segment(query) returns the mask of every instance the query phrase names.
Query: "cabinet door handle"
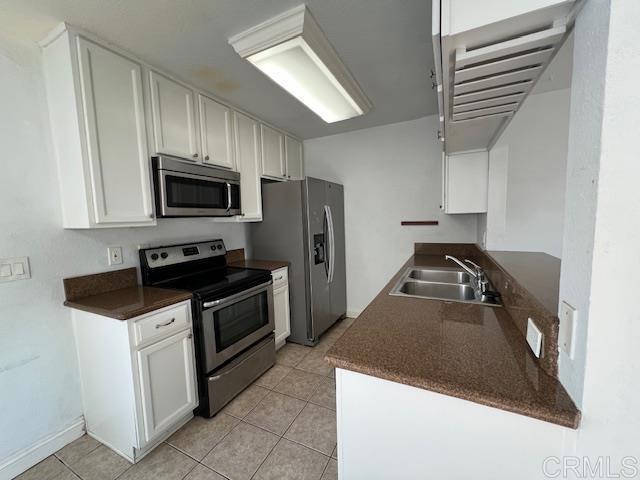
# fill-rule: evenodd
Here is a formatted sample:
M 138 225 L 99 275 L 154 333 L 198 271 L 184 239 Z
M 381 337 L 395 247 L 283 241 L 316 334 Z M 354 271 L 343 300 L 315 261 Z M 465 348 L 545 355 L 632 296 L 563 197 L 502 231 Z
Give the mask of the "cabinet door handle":
M 193 158 L 198 158 L 198 153 L 194 153 L 196 154 L 193 154 Z
M 190 332 L 187 336 L 188 340 L 189 339 L 193 338 L 193 334 L 191 333 Z
M 209 160 L 210 158 L 209 154 L 208 156 L 207 154 L 205 157 L 205 160 Z
M 275 279 L 277 281 L 284 279 L 283 278 L 283 276 L 280 276 Z
M 155 327 L 157 329 L 170 325 L 175 322 L 175 318 L 170 318 L 172 319 L 167 322 L 162 324 L 156 324 Z

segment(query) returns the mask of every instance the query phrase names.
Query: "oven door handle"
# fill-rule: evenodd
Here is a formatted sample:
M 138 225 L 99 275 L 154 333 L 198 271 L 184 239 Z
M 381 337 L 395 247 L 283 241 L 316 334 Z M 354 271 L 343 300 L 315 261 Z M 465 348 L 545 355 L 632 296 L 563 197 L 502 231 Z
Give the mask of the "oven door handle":
M 269 281 L 251 288 L 227 297 L 217 300 L 203 303 L 203 308 L 206 309 L 214 307 L 217 307 L 232 303 L 236 303 L 244 299 L 254 295 L 260 291 L 265 290 L 272 284 L 272 280 Z

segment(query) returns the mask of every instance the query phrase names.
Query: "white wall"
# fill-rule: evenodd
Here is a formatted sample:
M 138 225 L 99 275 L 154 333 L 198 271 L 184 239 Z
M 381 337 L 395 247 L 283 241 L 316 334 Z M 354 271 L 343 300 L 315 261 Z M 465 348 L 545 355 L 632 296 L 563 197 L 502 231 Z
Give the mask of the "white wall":
M 82 413 L 74 341 L 71 328 L 70 310 L 62 306 L 64 292 L 61 278 L 139 265 L 136 249 L 138 244 L 221 237 L 229 248 L 245 247 L 246 241 L 246 227 L 238 224 L 216 224 L 209 220 L 176 219 L 159 221 L 158 227 L 82 231 L 62 230 L 55 162 L 49 135 L 43 77 L 41 72 L 39 51 L 34 47 L 24 48 L 2 42 L 0 50 L 0 257 L 29 256 L 33 277 L 29 280 L 0 284 L 0 466 L 7 457 L 49 435 L 58 432 L 78 419 Z M 106 246 L 123 246 L 124 265 L 112 268 L 107 265 Z
M 594 5 L 585 4 L 584 25 L 578 32 L 583 43 L 574 56 L 582 82 L 591 83 L 592 97 L 583 98 L 584 107 L 572 107 L 570 148 L 571 178 L 568 184 L 567 199 L 572 198 L 567 214 L 566 254 L 572 261 L 563 263 L 560 298 L 574 301 L 568 295 L 580 294 L 580 306 L 587 306 L 589 310 L 584 322 L 579 311 L 579 330 L 587 330 L 586 343 L 580 352 L 586 352 L 582 403 L 587 431 L 582 440 L 581 449 L 588 455 L 610 455 L 616 465 L 622 456 L 633 456 L 640 467 L 640 384 L 637 379 L 640 368 L 640 319 L 637 282 L 624 279 L 628 272 L 640 272 L 640 203 L 638 147 L 640 132 L 640 93 L 637 89 L 637 76 L 640 71 L 640 31 L 638 27 L 640 4 L 637 0 L 593 1 Z M 579 260 L 588 261 L 588 251 L 580 248 L 588 245 L 585 241 L 575 242 L 577 235 L 582 235 L 581 222 L 588 216 L 595 217 L 594 229 L 588 221 L 586 232 L 594 231 L 592 248 L 591 287 L 588 306 L 584 304 L 587 289 L 576 292 L 572 284 L 584 285 L 584 280 L 575 277 L 582 274 L 584 267 L 576 268 Z M 593 177 L 592 161 L 599 152 L 599 165 Z M 601 42 L 608 26 L 608 49 L 602 48 Z M 597 190 L 597 209 L 593 211 L 593 190 Z M 584 195 L 590 196 L 587 205 L 580 205 Z M 594 127 L 598 122 L 601 118 L 601 136 Z
M 477 242 L 476 215 L 444 215 L 439 208 L 441 196 L 441 145 L 436 138 L 437 116 L 431 116 L 415 120 L 304 141 L 306 175 L 344 184 L 345 198 L 347 293 L 348 311 L 360 312 L 400 268 L 412 253 L 414 242 Z M 400 220 L 439 220 L 439 226 L 400 226 Z
M 576 22 L 573 69 L 573 76 L 565 205 L 565 229 L 563 243 L 563 257 L 560 286 L 560 300 L 564 300 L 577 309 L 579 317 L 576 330 L 575 353 L 573 360 L 560 349 L 559 358 L 559 377 L 566 389 L 578 404 L 582 403 L 584 380 L 584 371 L 587 353 L 587 330 L 590 312 L 590 299 L 592 288 L 592 264 L 594 252 L 594 235 L 598 202 L 598 181 L 601 157 L 601 141 L 603 126 L 603 106 L 605 102 L 605 78 L 607 65 L 609 26 L 609 8 L 606 1 L 597 0 L 583 9 Z
M 489 205 L 486 217 L 486 248 L 490 250 L 525 251 L 538 251 L 561 257 L 564 215 L 564 201 L 569 121 L 570 88 L 529 96 L 490 153 Z

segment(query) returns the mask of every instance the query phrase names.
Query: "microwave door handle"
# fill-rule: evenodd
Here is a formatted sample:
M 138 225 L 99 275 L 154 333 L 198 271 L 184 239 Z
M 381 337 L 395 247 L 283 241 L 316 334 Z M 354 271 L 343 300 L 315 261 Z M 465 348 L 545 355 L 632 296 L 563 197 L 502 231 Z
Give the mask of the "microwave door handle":
M 227 212 L 230 211 L 232 205 L 231 192 L 231 184 L 228 182 L 226 182 L 227 196 L 227 206 L 226 210 Z

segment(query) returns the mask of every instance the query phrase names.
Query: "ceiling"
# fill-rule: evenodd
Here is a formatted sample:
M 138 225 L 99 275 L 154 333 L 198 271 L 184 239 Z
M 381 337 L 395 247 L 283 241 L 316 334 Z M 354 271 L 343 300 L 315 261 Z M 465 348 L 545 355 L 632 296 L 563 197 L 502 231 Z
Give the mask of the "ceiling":
M 0 0 L 0 30 L 3 41 L 34 45 L 61 21 L 67 21 L 114 43 L 141 58 L 273 124 L 306 139 L 418 118 L 437 112 L 436 96 L 430 88 L 429 70 L 434 66 L 430 39 L 431 5 L 430 0 L 306 0 L 306 4 L 334 47 L 372 102 L 373 109 L 364 116 L 328 125 L 246 61 L 239 57 L 227 41 L 229 37 L 299 4 L 300 0 Z

